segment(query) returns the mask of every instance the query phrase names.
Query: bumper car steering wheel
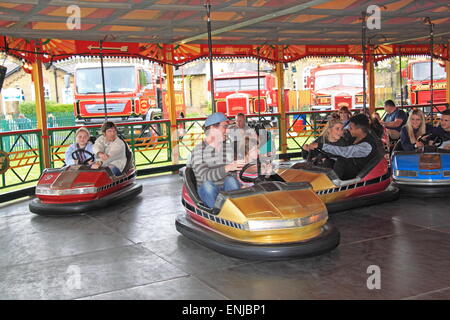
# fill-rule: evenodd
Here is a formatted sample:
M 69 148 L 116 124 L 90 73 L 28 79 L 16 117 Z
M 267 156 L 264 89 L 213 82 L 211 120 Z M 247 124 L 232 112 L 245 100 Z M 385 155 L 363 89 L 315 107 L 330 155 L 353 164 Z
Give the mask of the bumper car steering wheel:
M 243 166 L 239 173 L 239 179 L 244 182 L 249 183 L 260 183 L 266 181 L 272 181 L 274 178 L 273 174 L 268 176 L 264 175 L 258 176 L 254 178 L 248 177 L 249 176 L 244 176 L 244 173 L 252 166 L 256 166 L 257 164 L 253 162 L 249 162 Z
M 84 149 L 78 149 L 74 151 L 71 156 L 72 156 L 73 160 L 79 161 L 79 159 L 78 157 L 80 152 L 84 152 L 84 153 L 88 154 L 89 158 L 85 160 L 80 164 L 83 165 L 88 165 L 89 162 L 92 161 L 94 162 L 95 160 L 95 155 L 90 152 Z
M 315 166 L 323 166 L 323 165 L 327 160 L 331 161 L 332 159 L 331 155 L 320 148 L 317 148 L 308 152 L 307 162 L 312 164 Z M 317 151 L 318 153 L 318 155 L 313 158 L 313 152 L 311 151 Z
M 429 142 L 431 141 L 433 147 L 438 148 L 443 144 L 444 140 L 444 138 L 438 135 L 434 134 L 426 134 L 421 136 L 417 139 L 417 140 L 423 143 L 425 148 L 426 147 L 429 146 Z

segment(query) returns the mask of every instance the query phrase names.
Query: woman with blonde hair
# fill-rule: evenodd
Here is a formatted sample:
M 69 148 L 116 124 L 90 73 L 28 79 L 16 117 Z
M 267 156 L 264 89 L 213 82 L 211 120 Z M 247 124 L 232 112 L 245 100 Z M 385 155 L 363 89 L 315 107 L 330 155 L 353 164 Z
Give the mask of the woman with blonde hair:
M 316 143 L 324 143 L 339 146 L 346 146 L 350 144 L 344 137 L 344 125 L 340 119 L 333 118 L 328 121 L 323 130 L 320 136 L 315 140 L 313 144 Z M 308 159 L 308 153 L 313 151 L 312 157 L 313 159 L 318 156 L 318 152 L 310 148 L 311 144 L 303 145 L 303 150 L 302 155 L 304 159 Z M 323 166 L 332 167 L 334 163 L 333 159 L 329 159 L 331 160 L 324 163 L 323 162 Z
M 342 121 L 340 119 L 332 118 L 326 124 L 318 139 L 315 141 L 318 142 L 319 140 L 323 143 L 331 144 L 336 145 L 343 146 L 347 144 L 344 139 L 344 125 Z
M 414 109 L 409 116 L 407 121 L 404 127 L 402 127 L 400 134 L 401 145 L 404 151 L 412 151 L 416 149 L 424 146 L 422 142 L 418 141 L 419 137 L 426 134 L 427 130 L 426 122 L 424 113 L 420 110 Z

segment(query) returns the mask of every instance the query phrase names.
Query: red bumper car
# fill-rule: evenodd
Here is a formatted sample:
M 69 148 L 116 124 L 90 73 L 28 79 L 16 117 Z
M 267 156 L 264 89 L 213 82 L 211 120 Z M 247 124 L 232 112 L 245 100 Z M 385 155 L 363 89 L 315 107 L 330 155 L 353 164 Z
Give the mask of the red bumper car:
M 131 153 L 127 146 L 127 163 L 120 176 L 115 176 L 109 168 L 92 169 L 88 166 L 83 164 L 79 165 L 73 165 L 60 168 L 45 169 L 37 184 L 35 193 L 37 197 L 30 202 L 29 207 L 31 212 L 42 215 L 61 215 L 82 213 L 93 210 L 100 209 L 136 196 L 142 191 L 142 184 L 135 184 L 136 172 Z

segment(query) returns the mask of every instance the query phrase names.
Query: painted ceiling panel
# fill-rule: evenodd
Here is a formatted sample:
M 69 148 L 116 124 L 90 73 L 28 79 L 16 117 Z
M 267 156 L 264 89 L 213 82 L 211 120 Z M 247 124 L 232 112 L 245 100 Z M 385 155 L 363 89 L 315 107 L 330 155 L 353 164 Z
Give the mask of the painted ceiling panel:
M 278 45 L 284 48 L 302 45 L 307 45 L 314 49 L 299 49 L 288 55 L 294 59 L 306 54 L 329 54 L 338 43 L 336 54 L 359 54 L 355 49 L 361 42 L 361 14 L 371 4 L 379 5 L 381 12 L 381 29 L 367 31 L 374 45 L 384 45 L 388 41 L 399 45 L 389 51 L 394 53 L 407 45 L 411 45 L 404 54 L 427 51 L 429 27 L 423 22 L 425 17 L 429 17 L 434 25 L 435 42 L 439 48 L 438 56 L 447 56 L 450 31 L 449 7 L 448 0 L 329 0 L 211 0 L 211 15 L 214 46 L 222 46 L 241 54 L 255 55 L 253 47 L 266 43 L 270 45 L 265 54 L 265 59 L 279 59 L 273 48 Z M 81 47 L 86 54 L 88 46 L 79 44 L 86 42 L 98 44 L 100 40 L 111 39 L 120 43 L 133 43 L 144 49 L 126 53 L 158 60 L 165 59 L 168 48 L 192 45 L 203 55 L 207 41 L 207 30 L 205 0 L 80 0 L 80 30 L 66 28 L 69 15 L 61 0 L 42 1 L 16 0 L 0 0 L 0 39 L 0 50 L 7 50 L 12 54 L 31 60 L 35 58 L 24 51 L 40 50 L 49 50 L 47 54 L 73 54 Z M 178 57 L 176 63 L 198 58 L 199 53 L 187 50 L 191 53 Z M 40 41 L 48 42 L 43 48 L 39 46 Z M 77 1 L 66 1 L 71 4 Z M 326 50 L 322 46 L 329 46 Z

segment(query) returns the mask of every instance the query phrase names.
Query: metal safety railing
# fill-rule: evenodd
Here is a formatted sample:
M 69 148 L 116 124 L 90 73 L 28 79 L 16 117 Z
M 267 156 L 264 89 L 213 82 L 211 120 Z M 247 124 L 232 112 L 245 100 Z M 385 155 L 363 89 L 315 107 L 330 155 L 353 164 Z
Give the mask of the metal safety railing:
M 148 168 L 163 163 L 169 164 L 172 160 L 170 138 L 170 122 L 165 120 L 159 120 L 155 121 L 148 121 L 125 123 L 117 124 L 119 133 L 128 144 L 134 155 L 135 163 L 137 168 Z M 64 165 L 65 155 L 66 150 L 75 140 L 75 135 L 76 131 L 79 127 L 74 126 L 72 127 L 53 128 L 49 129 L 51 163 L 52 167 L 60 167 Z M 93 137 L 100 135 L 101 125 L 88 125 L 84 127 L 87 127 Z
M 0 189 L 9 188 L 35 182 L 38 180 L 43 170 L 42 157 L 41 134 L 41 130 L 25 130 L 21 131 L 0 132 L 0 149 L 4 152 L 8 154 L 9 169 L 4 173 L 0 175 Z
M 172 141 L 175 133 L 171 131 L 170 121 L 164 120 L 123 123 L 117 124 L 119 131 L 132 150 L 138 171 L 154 168 L 159 168 L 163 171 L 173 171 L 172 164 L 184 164 L 194 147 L 204 138 L 203 127 L 206 117 L 200 118 L 178 118 L 175 125 L 177 139 Z M 4 192 L 36 182 L 44 169 L 42 158 L 41 130 L 31 130 L 0 132 L 0 149 L 7 153 L 9 158 L 9 169 L 0 176 L 0 191 Z M 311 143 L 321 132 L 326 122 L 326 118 L 332 111 L 312 111 L 308 112 L 286 112 L 286 132 L 280 132 L 281 115 L 279 113 L 255 115 L 247 115 L 247 121 L 253 121 L 262 117 L 272 124 L 271 130 L 275 139 L 275 149 L 281 153 L 282 134 L 286 136 L 287 148 L 287 153 L 294 153 L 300 151 L 304 144 Z M 51 167 L 64 167 L 65 151 L 75 140 L 75 132 L 80 127 L 74 126 L 49 128 L 49 138 Z M 438 120 L 436 116 L 437 112 L 449 109 L 449 104 L 434 104 L 432 122 L 436 124 Z M 413 106 L 398 106 L 407 111 L 414 108 L 423 109 L 430 119 L 431 112 L 429 105 L 417 105 Z M 87 127 L 93 136 L 99 136 L 101 125 L 88 125 Z M 375 110 L 383 117 L 385 112 L 382 107 Z M 174 158 L 175 147 L 178 152 Z

